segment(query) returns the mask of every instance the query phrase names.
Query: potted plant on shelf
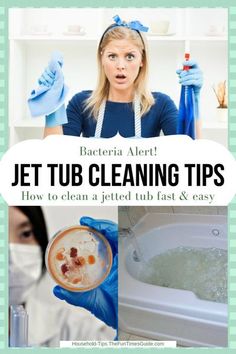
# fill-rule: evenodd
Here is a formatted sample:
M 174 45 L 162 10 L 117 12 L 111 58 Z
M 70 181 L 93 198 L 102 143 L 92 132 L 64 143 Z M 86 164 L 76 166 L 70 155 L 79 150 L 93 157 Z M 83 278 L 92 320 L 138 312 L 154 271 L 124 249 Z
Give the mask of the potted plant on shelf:
M 227 122 L 228 116 L 228 108 L 227 91 L 226 80 L 218 83 L 216 87 L 214 85 L 213 88 L 214 92 L 216 96 L 219 105 L 217 108 L 217 120 L 220 122 Z

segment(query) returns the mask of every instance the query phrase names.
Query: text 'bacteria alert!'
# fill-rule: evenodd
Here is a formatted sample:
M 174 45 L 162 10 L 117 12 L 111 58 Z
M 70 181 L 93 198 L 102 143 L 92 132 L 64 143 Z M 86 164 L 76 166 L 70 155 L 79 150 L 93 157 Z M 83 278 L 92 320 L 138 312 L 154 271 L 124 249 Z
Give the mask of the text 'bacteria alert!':
M 145 205 L 148 199 L 149 205 L 210 205 L 228 205 L 235 193 L 236 167 L 235 159 L 229 151 L 220 144 L 207 140 L 193 140 L 186 136 L 169 136 L 145 139 L 126 139 L 119 136 L 109 139 L 92 139 L 53 135 L 43 140 L 27 140 L 13 146 L 4 154 L 0 163 L 0 192 L 9 205 L 43 204 L 46 200 L 51 205 L 69 204 L 72 199 L 63 200 L 61 195 L 80 195 L 84 198 L 73 198 L 73 204 L 94 205 L 111 205 Z M 31 195 L 43 196 L 42 198 L 22 199 L 26 194 L 21 192 L 27 192 Z M 180 199 L 179 197 L 184 190 L 188 197 Z M 91 153 L 82 156 L 80 148 Z M 48 196 L 50 193 L 56 197 L 49 200 Z M 163 197 L 157 195 L 158 190 Z M 97 152 L 93 156 L 92 151 Z

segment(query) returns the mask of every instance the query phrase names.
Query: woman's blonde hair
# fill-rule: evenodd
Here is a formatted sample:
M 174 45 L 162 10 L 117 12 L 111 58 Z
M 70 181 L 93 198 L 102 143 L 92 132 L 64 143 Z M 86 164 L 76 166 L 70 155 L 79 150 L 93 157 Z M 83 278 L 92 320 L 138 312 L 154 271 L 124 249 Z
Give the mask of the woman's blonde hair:
M 106 46 L 113 40 L 120 40 L 124 39 L 132 41 L 139 49 L 142 55 L 142 62 L 143 64 L 136 79 L 134 83 L 135 92 L 138 96 L 140 100 L 140 110 L 141 116 L 148 112 L 151 107 L 154 103 L 154 99 L 150 91 L 147 87 L 148 75 L 148 71 L 147 44 L 145 39 L 140 32 L 128 28 L 123 26 L 118 26 L 111 25 L 104 33 L 100 41 L 97 52 L 98 72 L 98 76 L 97 85 L 95 89 L 92 93 L 90 97 L 85 101 L 85 110 L 89 110 L 91 115 L 97 118 L 100 106 L 103 100 L 108 98 L 109 90 L 109 82 L 105 74 L 102 63 L 102 54 Z

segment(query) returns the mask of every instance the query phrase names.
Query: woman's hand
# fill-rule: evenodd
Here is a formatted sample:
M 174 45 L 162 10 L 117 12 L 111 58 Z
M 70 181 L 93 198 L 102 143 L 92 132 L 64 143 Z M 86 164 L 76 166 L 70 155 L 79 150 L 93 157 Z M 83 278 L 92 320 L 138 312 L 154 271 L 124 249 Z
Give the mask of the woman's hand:
M 54 53 L 50 62 L 48 66 L 38 80 L 39 84 L 44 85 L 48 87 L 53 90 L 53 86 L 58 87 L 64 87 L 64 76 L 61 68 L 63 64 L 63 58 L 61 53 Z M 46 127 L 50 127 L 50 128 L 59 126 L 68 122 L 64 103 L 58 107 L 55 111 L 46 116 Z M 60 97 L 57 98 L 58 102 L 60 102 Z M 60 90 L 55 90 L 56 93 Z
M 189 85 L 193 86 L 195 97 L 198 101 L 200 95 L 200 91 L 203 84 L 203 75 L 196 61 L 192 60 L 188 60 L 190 61 L 185 61 L 183 62 L 183 66 L 188 66 L 190 70 L 179 69 L 175 72 L 179 75 L 179 83 L 184 86 L 189 86 Z
M 61 125 L 67 123 L 67 118 L 65 106 L 64 104 L 66 96 L 68 92 L 68 87 L 64 83 L 64 76 L 62 71 L 63 59 L 62 55 L 58 52 L 54 52 L 50 61 L 47 67 L 44 71 L 38 80 L 39 87 L 31 92 L 31 95 L 28 101 L 30 111 L 32 116 L 35 117 L 45 115 L 46 119 L 45 123 L 46 127 L 45 132 L 45 136 L 51 133 L 61 134 L 62 132 Z

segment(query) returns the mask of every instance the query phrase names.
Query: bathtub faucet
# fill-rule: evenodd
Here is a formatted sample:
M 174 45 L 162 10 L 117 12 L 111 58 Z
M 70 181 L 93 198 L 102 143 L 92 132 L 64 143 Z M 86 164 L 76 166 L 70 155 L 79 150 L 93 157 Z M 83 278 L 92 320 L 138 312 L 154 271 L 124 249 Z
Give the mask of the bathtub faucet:
M 119 237 L 123 238 L 130 237 L 134 237 L 134 233 L 132 229 L 128 227 L 126 228 L 120 228 L 118 229 Z
M 132 255 L 133 259 L 135 262 L 139 262 L 141 261 L 143 257 L 142 258 L 141 252 L 139 248 L 138 244 L 136 240 L 134 231 L 130 228 L 129 227 L 125 228 L 118 228 L 119 236 L 122 240 L 128 239 L 126 240 L 130 240 L 133 245 L 134 249 Z

